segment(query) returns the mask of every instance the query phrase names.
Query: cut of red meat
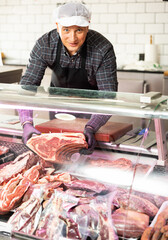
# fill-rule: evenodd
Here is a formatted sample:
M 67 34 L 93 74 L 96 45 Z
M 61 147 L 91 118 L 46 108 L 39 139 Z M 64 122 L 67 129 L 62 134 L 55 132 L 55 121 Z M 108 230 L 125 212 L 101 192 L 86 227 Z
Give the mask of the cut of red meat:
M 56 162 L 57 162 L 61 163 L 65 161 L 70 160 L 72 154 L 76 153 L 77 151 L 78 153 L 81 148 L 87 148 L 87 142 L 86 142 L 84 134 L 80 133 L 52 133 L 48 134 L 44 134 L 37 136 L 33 137 L 27 141 L 27 146 L 36 153 L 42 158 L 47 161 Z
M 147 214 L 150 217 L 154 217 L 158 211 L 158 209 L 153 203 L 146 199 L 139 196 L 138 196 L 131 194 L 120 194 L 118 197 L 117 196 L 117 195 L 113 198 L 115 199 L 117 197 L 117 202 L 119 203 L 119 206 L 125 209 L 128 209 L 143 213 Z
M 5 166 L 1 169 L 0 170 L 0 183 L 1 185 L 4 181 L 5 182 L 13 177 L 14 177 L 19 173 L 23 172 L 23 170 L 27 170 L 28 169 L 32 166 L 37 163 L 38 157 L 39 156 L 35 156 L 31 151 L 28 151 L 20 155 L 13 161 L 9 164 Z
M 119 158 L 115 160 L 102 159 L 100 158 L 96 159 L 88 158 L 86 162 L 92 166 L 100 167 L 117 168 L 123 170 L 132 170 L 132 164 L 131 160 L 124 158 Z
M 73 180 L 68 183 L 64 183 L 64 185 L 68 188 L 83 190 L 93 191 L 94 192 L 99 193 L 103 191 L 107 191 L 109 189 L 102 183 L 90 180 L 83 180 L 75 179 L 77 180 Z
M 118 208 L 112 215 L 112 217 L 113 223 L 117 231 L 117 234 L 122 237 L 127 238 L 139 238 L 147 227 L 148 227 L 149 223 L 149 216 L 143 213 L 140 213 L 135 211 L 122 209 L 123 208 Z

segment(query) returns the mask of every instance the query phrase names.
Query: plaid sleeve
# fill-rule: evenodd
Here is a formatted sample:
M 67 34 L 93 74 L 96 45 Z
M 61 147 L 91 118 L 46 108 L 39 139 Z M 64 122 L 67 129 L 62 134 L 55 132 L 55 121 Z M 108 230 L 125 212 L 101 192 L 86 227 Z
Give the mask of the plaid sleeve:
M 117 91 L 118 87 L 117 76 L 117 72 L 116 59 L 114 51 L 112 46 L 110 46 L 110 47 L 104 56 L 102 62 L 97 71 L 96 75 L 96 79 L 98 87 L 99 90 L 112 91 Z
M 92 115 L 90 119 L 87 123 L 85 127 L 90 126 L 94 129 L 94 132 L 97 132 L 101 126 L 102 126 L 110 119 L 111 115 L 102 115 L 96 114 L 98 115 Z
M 42 51 L 40 46 L 38 42 L 37 42 L 34 47 L 32 51 L 31 52 L 30 56 L 29 63 L 27 66 L 26 72 L 25 73 L 22 77 L 20 84 L 25 85 L 34 85 L 39 86 L 44 75 L 45 70 L 47 66 L 46 62 L 44 61 L 43 60 Z
M 117 72 L 116 58 L 114 50 L 112 44 L 107 41 L 106 39 L 102 38 L 101 39 L 101 50 L 98 55 L 97 51 L 94 56 L 94 60 L 95 64 L 99 62 L 100 63 L 98 69 L 97 67 L 96 75 L 96 79 L 97 85 L 99 90 L 110 91 L 117 91 L 118 87 L 117 76 Z M 87 123 L 85 127 L 90 126 L 94 129 L 94 132 L 97 132 L 101 126 L 103 126 L 109 120 L 112 115 L 93 114 L 90 119 Z

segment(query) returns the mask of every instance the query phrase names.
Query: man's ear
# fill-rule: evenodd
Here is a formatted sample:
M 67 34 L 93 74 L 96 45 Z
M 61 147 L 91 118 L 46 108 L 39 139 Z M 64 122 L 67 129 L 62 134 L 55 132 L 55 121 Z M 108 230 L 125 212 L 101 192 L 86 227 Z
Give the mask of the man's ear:
M 57 22 L 56 23 L 57 31 L 59 34 L 59 27 Z

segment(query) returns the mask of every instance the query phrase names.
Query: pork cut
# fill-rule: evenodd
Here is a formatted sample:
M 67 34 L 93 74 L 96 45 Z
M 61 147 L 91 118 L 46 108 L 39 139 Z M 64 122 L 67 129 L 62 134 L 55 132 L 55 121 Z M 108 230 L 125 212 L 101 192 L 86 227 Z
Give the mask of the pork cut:
M 48 134 L 44 134 L 37 136 L 32 137 L 32 138 L 27 141 L 27 146 L 36 153 L 42 158 L 47 161 L 62 163 L 65 161 L 70 160 L 71 157 L 73 153 L 79 152 L 80 149 L 88 147 L 85 138 L 84 134 L 80 133 L 50 133 Z

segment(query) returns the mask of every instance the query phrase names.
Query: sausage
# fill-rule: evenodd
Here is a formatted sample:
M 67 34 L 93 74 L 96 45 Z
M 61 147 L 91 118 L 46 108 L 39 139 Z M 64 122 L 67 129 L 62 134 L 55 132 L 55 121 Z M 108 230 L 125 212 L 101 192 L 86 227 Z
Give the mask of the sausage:
M 168 225 L 164 225 L 161 229 L 161 233 L 167 232 L 168 230 Z
M 160 231 L 161 230 L 156 230 L 153 235 L 152 238 L 152 240 L 159 240 L 161 238 L 162 234 Z
M 147 227 L 143 233 L 141 237 L 141 240 L 151 240 L 152 237 L 154 232 L 154 228 L 152 227 Z
M 164 233 L 161 238 L 161 240 L 167 240 L 168 239 L 165 235 Z
M 164 212 L 163 212 L 159 214 L 157 218 L 156 222 L 154 226 L 155 231 L 158 230 L 160 230 L 165 224 L 166 226 L 166 219 L 164 215 Z

